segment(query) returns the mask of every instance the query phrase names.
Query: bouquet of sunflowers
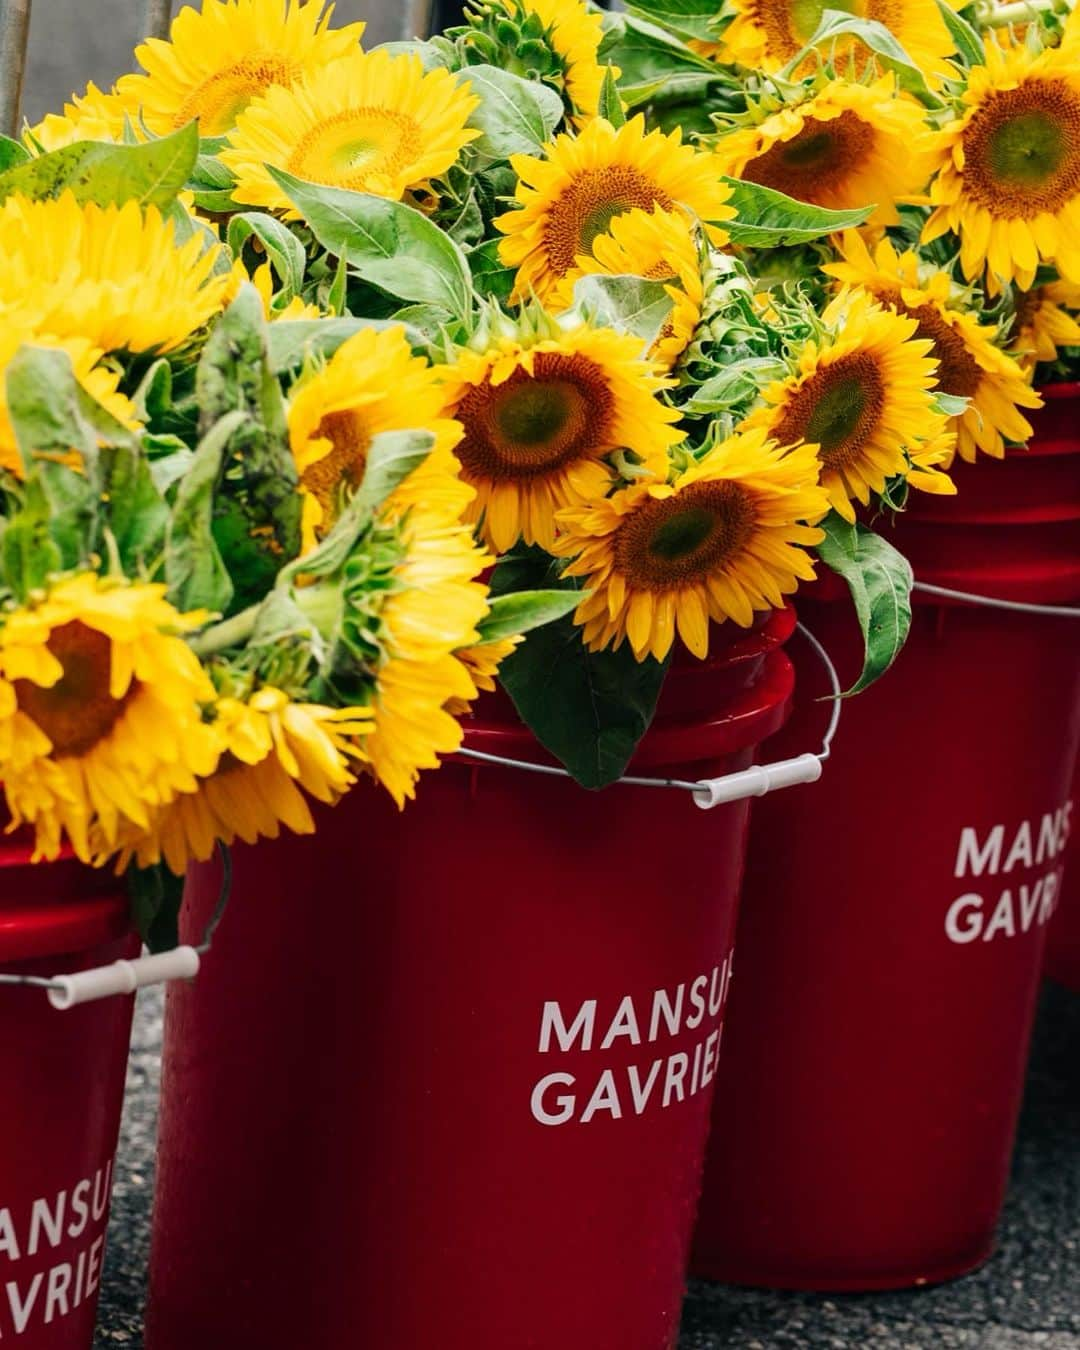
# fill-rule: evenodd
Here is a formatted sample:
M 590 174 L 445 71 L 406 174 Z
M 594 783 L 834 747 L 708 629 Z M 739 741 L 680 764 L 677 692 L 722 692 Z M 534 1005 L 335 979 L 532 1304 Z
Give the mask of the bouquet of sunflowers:
M 433 39 L 364 49 L 362 24 L 335 29 L 321 0 L 206 0 L 136 52 L 141 70 L 0 142 L 0 774 L 12 823 L 35 828 L 42 858 L 69 846 L 85 860 L 128 867 L 150 932 L 169 878 L 222 843 L 313 828 L 307 797 L 331 802 L 369 775 L 404 803 L 424 770 L 461 745 L 461 716 L 498 677 L 541 742 L 587 787 L 618 779 L 650 721 L 676 643 L 706 657 L 713 623 L 748 627 L 828 566 L 849 583 L 867 643 L 861 688 L 886 670 L 906 637 L 912 572 L 885 535 L 912 490 L 951 493 L 950 463 L 1026 440 L 1034 370 L 1080 342 L 1080 34 L 1050 6 L 958 11 L 942 0 L 893 0 L 856 13 L 752 0 L 639 0 L 606 17 L 582 0 L 474 0 L 465 25 Z

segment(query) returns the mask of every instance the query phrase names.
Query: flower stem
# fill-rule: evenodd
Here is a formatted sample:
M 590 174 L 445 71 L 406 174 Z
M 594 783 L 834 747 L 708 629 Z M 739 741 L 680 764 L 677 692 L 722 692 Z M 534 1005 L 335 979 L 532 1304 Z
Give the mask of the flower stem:
M 198 657 L 203 658 L 214 655 L 228 648 L 245 642 L 252 634 L 261 605 L 256 604 L 227 619 L 212 626 L 189 640 L 189 645 Z
M 1015 0 L 1014 3 L 992 6 L 979 16 L 980 28 L 999 28 L 1015 23 L 1029 22 L 1037 19 L 1040 14 L 1050 11 L 1055 7 L 1055 0 Z

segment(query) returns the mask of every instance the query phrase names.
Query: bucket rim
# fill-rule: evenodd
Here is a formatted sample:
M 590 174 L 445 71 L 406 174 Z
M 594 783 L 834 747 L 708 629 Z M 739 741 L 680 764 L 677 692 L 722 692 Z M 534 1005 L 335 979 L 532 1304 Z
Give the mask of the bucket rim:
M 29 848 L 20 859 L 12 849 L 0 856 L 0 866 L 8 870 L 2 874 L 0 906 L 0 966 L 93 950 L 132 931 L 130 905 L 121 878 L 102 876 L 69 857 L 52 862 L 31 863 Z M 25 893 L 20 895 L 19 868 L 25 873 Z M 50 880 L 55 882 L 55 895 L 50 898 Z
M 671 768 L 675 777 L 694 778 L 692 766 L 736 754 L 756 746 L 780 729 L 790 713 L 795 685 L 794 667 L 782 648 L 776 647 L 766 653 L 759 678 L 751 686 L 729 697 L 723 714 L 713 718 L 689 717 L 650 726 L 627 767 L 629 773 L 645 767 L 662 765 Z M 556 767 L 559 761 L 547 751 L 524 724 L 474 722 L 465 727 L 464 745 L 468 749 Z M 480 767 L 466 757 L 456 757 L 456 762 L 472 769 Z M 675 773 L 678 765 L 689 766 Z

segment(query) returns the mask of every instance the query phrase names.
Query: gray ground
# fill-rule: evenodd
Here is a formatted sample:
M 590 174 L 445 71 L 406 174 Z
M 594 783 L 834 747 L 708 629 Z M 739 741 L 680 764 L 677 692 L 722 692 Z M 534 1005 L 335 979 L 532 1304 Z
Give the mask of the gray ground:
M 773 1294 L 702 1285 L 693 1288 L 687 1304 L 681 1350 L 937 1350 L 1080 1350 L 1080 1055 L 1080 998 L 1048 987 L 1042 1011 L 1011 1191 L 996 1257 L 981 1272 L 939 1289 L 842 1299 Z M 141 1350 L 140 1314 L 146 1261 L 161 1028 L 161 996 L 150 993 L 140 1003 L 130 1068 L 128 1097 L 119 1161 L 97 1350 L 122 1345 Z

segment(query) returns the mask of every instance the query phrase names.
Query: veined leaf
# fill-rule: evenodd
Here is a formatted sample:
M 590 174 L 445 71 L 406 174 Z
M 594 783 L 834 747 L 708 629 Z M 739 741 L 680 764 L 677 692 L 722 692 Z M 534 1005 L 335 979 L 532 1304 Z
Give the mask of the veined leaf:
M 380 321 L 341 316 L 336 318 L 301 320 L 280 320 L 270 325 L 268 332 L 268 347 L 271 366 L 275 373 L 279 374 L 298 368 L 309 353 L 328 358 L 346 341 L 364 328 L 382 330 L 399 326 L 391 321 Z
M 605 72 L 599 103 L 598 115 L 606 120 L 616 127 L 622 127 L 627 122 L 623 102 L 621 98 L 612 67 L 609 65 Z
M 165 568 L 170 600 L 182 610 L 204 608 L 214 613 L 226 613 L 233 598 L 234 587 L 214 534 L 214 512 L 215 500 L 232 438 L 252 420 L 246 411 L 234 409 L 223 416 L 204 436 L 197 449 L 187 474 L 180 482 L 168 529 Z
M 686 38 L 709 40 L 715 38 L 715 21 L 721 7 L 717 0 L 627 0 L 626 9 L 632 15 L 657 24 Z
M 357 494 L 361 507 L 374 512 L 405 479 L 427 459 L 436 444 L 436 435 L 424 429 L 387 432 L 374 436 L 368 449 L 363 480 Z
M 580 277 L 574 288 L 574 307 L 588 315 L 595 324 L 611 327 L 641 338 L 645 349 L 651 348 L 672 312 L 673 302 L 663 283 L 639 277 L 597 274 Z
M 851 593 L 864 641 L 864 666 L 859 679 L 848 693 L 854 694 L 864 690 L 888 670 L 905 644 L 912 620 L 911 597 L 914 579 L 910 564 L 890 543 L 863 525 L 846 522 L 834 511 L 821 523 L 827 537 L 818 545 L 818 552 L 823 562 L 846 582 Z
M 122 145 L 82 140 L 31 160 L 0 175 L 0 201 L 16 191 L 36 199 L 54 198 L 69 190 L 80 203 L 121 204 L 130 200 L 164 209 L 173 202 L 192 174 L 200 148 L 197 126 L 193 123 L 167 137 L 135 145 Z
M 930 89 L 923 72 L 910 57 L 891 31 L 878 21 L 861 17 L 839 10 L 827 9 L 814 33 L 801 53 L 794 57 L 788 68 L 797 70 L 805 56 L 842 36 L 853 36 L 873 52 L 882 66 L 894 73 L 899 87 L 929 107 L 942 107 L 944 102 Z
M 942 19 L 953 41 L 962 64 L 969 68 L 986 64 L 986 59 L 984 44 L 977 30 L 959 14 L 947 0 L 935 0 Z
M 469 125 L 482 132 L 482 136 L 471 144 L 471 150 L 491 162 L 509 159 L 512 154 L 536 155 L 549 140 L 564 115 L 563 101 L 556 91 L 538 81 L 530 81 L 491 65 L 468 66 L 460 74 L 459 81 L 463 86 L 467 81 L 480 103 L 469 118 Z
M 346 254 L 353 273 L 402 300 L 442 305 L 458 318 L 465 318 L 472 306 L 472 290 L 468 264 L 461 248 L 423 214 L 404 204 L 371 195 L 307 183 L 269 165 L 270 173 L 306 221 L 319 243 L 334 255 Z
M 489 613 L 477 627 L 480 643 L 491 643 L 528 632 L 572 613 L 583 597 L 581 592 L 568 589 L 542 589 L 529 591 L 520 591 L 496 596 L 491 599 Z
M 229 223 L 227 237 L 228 246 L 235 257 L 240 258 L 245 244 L 253 237 L 259 241 L 284 287 L 286 298 L 290 300 L 302 291 L 306 261 L 305 251 L 300 241 L 287 226 L 268 214 L 257 212 L 246 212 L 232 217 Z
M 615 651 L 589 652 L 570 613 L 533 631 L 500 667 L 500 678 L 524 723 L 582 786 L 593 789 L 604 787 L 620 778 L 651 722 L 668 666 L 650 658 L 638 664 L 628 644 Z M 558 580 L 549 558 L 538 550 L 510 555 L 497 566 L 492 583 L 493 594 L 500 595 L 525 589 L 550 588 Z M 582 593 L 566 582 L 554 588 L 568 591 L 580 602 Z
M 779 192 L 754 183 L 728 178 L 732 193 L 729 204 L 737 211 L 737 219 L 724 222 L 724 228 L 733 243 L 749 247 L 763 248 L 804 243 L 863 224 L 874 211 L 876 204 L 872 203 L 862 208 L 846 210 L 832 210 L 800 202 Z
M 24 144 L 5 135 L 0 135 L 0 174 L 28 161 L 31 157 Z

